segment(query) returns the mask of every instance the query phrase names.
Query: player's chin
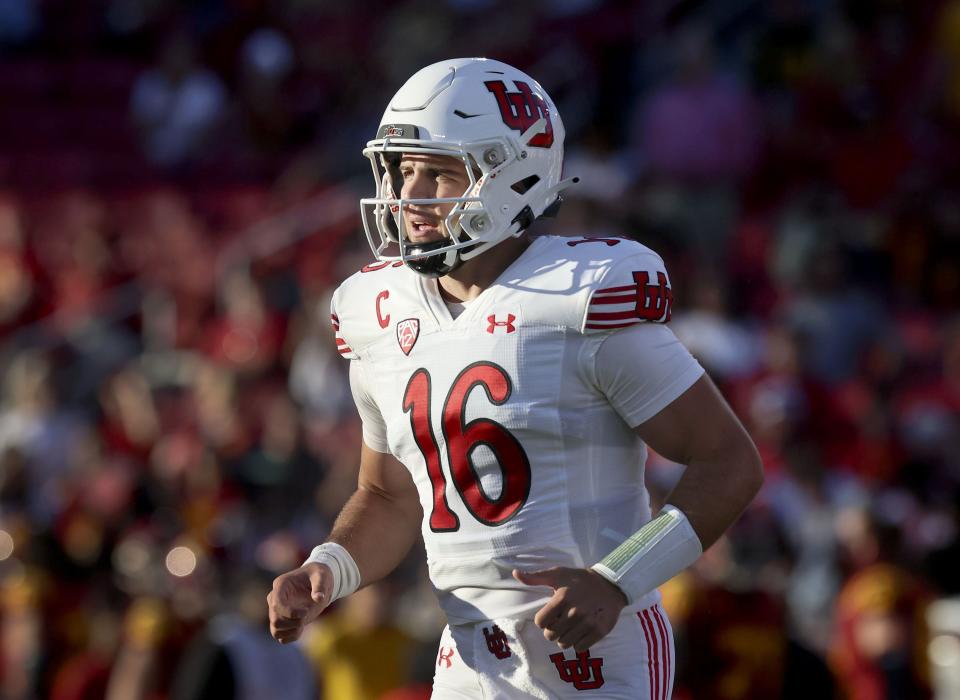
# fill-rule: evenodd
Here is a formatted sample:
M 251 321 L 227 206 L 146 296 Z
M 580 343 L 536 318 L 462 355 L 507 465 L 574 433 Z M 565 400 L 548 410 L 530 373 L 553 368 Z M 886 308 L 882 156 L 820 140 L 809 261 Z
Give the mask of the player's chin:
M 430 232 L 414 232 L 408 235 L 407 238 L 408 245 L 417 246 L 433 243 L 444 240 L 446 238 L 441 231 L 434 231 Z

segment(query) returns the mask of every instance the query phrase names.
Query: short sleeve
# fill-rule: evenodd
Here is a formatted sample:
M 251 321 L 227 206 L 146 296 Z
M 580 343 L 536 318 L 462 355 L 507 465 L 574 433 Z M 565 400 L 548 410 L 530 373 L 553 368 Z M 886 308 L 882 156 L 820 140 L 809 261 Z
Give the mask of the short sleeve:
M 366 376 L 360 360 L 352 360 L 350 364 L 349 378 L 352 395 L 362 422 L 362 430 L 364 443 L 374 450 L 384 453 L 390 453 L 385 422 L 366 381 Z
M 331 298 L 330 311 L 330 319 L 334 331 L 337 350 L 342 357 L 352 360 L 358 357 L 351 348 L 344 336 L 337 310 L 337 301 L 340 289 L 338 289 Z
M 647 323 L 633 326 L 595 339 L 598 346 L 592 356 L 594 381 L 618 413 L 630 427 L 635 427 L 653 417 L 685 392 L 704 374 L 704 370 L 669 328 L 661 324 Z
M 582 333 L 591 334 L 613 331 L 645 323 L 666 323 L 670 320 L 673 296 L 671 284 L 663 261 L 657 254 L 645 247 L 616 262 L 600 281 L 589 297 L 581 327 Z

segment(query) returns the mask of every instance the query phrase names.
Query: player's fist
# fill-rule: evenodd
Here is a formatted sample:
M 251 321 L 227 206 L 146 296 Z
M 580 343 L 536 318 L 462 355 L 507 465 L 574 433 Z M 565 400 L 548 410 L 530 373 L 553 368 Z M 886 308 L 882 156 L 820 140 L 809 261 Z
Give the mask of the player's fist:
M 614 627 L 627 600 L 622 591 L 593 570 L 561 567 L 556 567 L 539 571 L 522 572 L 518 570 L 513 571 L 514 578 L 527 585 L 549 586 L 555 590 L 549 602 L 536 613 L 534 623 L 542 629 L 545 639 L 556 642 L 562 650 L 573 646 L 577 652 L 584 651 L 607 635 Z
M 267 597 L 271 635 L 278 641 L 284 644 L 292 642 L 299 638 L 305 626 L 317 618 L 329 603 L 333 584 L 330 568 L 323 564 L 311 562 L 298 569 L 285 573 L 274 580 L 272 589 Z

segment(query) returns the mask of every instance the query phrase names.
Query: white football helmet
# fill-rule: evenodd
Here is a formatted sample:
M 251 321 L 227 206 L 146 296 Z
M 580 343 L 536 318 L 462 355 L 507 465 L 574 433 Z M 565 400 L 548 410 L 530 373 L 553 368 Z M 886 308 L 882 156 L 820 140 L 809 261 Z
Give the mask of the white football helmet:
M 378 196 L 360 200 L 365 232 L 375 256 L 382 261 L 402 261 L 420 274 L 441 277 L 463 261 L 476 256 L 509 237 L 520 235 L 536 218 L 552 212 L 560 202 L 559 192 L 577 179 L 561 180 L 565 129 L 553 103 L 541 86 L 528 75 L 502 62 L 477 57 L 443 61 L 424 68 L 413 75 L 393 97 L 382 118 L 376 138 L 368 142 L 363 152 L 372 164 Z M 400 199 L 402 180 L 397 166 L 403 153 L 453 156 L 462 160 L 471 183 L 461 196 L 441 199 Z M 444 222 L 451 238 L 424 244 L 407 241 L 401 215 L 406 205 L 434 205 L 444 203 L 455 204 Z

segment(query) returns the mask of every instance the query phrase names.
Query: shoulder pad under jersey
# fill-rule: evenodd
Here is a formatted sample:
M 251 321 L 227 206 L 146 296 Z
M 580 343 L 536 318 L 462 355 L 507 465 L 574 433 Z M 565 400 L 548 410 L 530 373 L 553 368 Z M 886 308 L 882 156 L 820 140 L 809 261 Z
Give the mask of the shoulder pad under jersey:
M 605 332 L 644 322 L 666 323 L 670 318 L 672 295 L 669 279 L 662 259 L 652 250 L 634 240 L 623 238 L 576 238 L 557 236 L 541 236 L 534 240 L 535 249 L 512 268 L 504 284 L 520 290 L 529 291 L 534 302 L 528 302 L 525 308 L 526 319 L 577 329 L 581 333 Z
M 410 276 L 415 274 L 399 262 L 375 262 L 366 265 L 343 282 L 334 292 L 331 301 L 331 320 L 335 334 L 338 353 L 348 359 L 360 359 L 363 355 L 363 349 L 382 334 L 383 326 L 378 324 L 379 296 L 384 295 L 384 288 L 411 283 Z

